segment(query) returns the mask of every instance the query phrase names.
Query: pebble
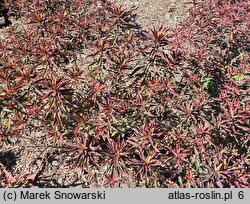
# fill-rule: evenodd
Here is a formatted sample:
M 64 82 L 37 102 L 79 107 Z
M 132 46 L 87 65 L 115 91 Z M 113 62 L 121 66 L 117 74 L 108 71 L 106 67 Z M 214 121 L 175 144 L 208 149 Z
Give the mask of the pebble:
M 60 164 L 58 160 L 54 160 L 51 162 L 52 166 L 57 167 L 60 165 Z

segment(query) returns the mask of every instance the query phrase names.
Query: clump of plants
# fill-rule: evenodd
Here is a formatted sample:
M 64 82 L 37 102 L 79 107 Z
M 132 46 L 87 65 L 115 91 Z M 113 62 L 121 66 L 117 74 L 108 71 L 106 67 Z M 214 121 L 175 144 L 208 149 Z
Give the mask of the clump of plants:
M 15 16 L 23 23 L 10 25 L 0 42 L 0 145 L 11 143 L 12 136 L 20 138 L 38 122 L 49 137 L 47 142 L 67 149 L 73 155 L 72 159 L 81 168 L 88 172 L 94 168 L 104 171 L 105 186 L 118 187 L 128 178 L 136 181 L 137 186 L 156 187 L 249 187 L 249 175 L 250 89 L 249 46 L 250 42 L 249 29 L 250 6 L 248 1 L 232 1 L 208 0 L 193 4 L 189 11 L 189 17 L 183 21 L 175 28 L 169 28 L 164 26 L 152 27 L 142 33 L 138 32 L 133 16 L 134 8 L 129 9 L 107 0 L 83 0 L 71 1 L 47 0 L 43 1 L 35 0 L 9 0 L 9 14 Z M 15 186 L 15 182 L 9 182 L 7 178 L 2 186 Z M 5 170 L 0 176 L 7 175 Z

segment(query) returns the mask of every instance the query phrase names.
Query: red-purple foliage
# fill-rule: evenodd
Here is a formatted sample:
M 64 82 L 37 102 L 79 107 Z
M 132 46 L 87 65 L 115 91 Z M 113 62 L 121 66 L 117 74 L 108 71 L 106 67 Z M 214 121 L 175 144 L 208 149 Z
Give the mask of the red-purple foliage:
M 22 22 L 23 26 L 13 25 L 7 29 L 7 40 L 0 40 L 0 142 L 8 142 L 8 137 L 21 136 L 35 120 L 41 121 L 50 134 L 52 141 L 63 146 L 76 155 L 75 160 L 83 169 L 106 167 L 105 175 L 108 181 L 106 186 L 118 186 L 127 177 L 136 178 L 147 186 L 172 187 L 249 187 L 250 89 L 250 32 L 250 6 L 248 1 L 234 1 L 208 0 L 196 3 L 190 8 L 188 18 L 180 23 L 176 28 L 154 27 L 140 35 L 132 18 L 133 11 L 106 0 L 85 0 L 69 1 L 47 0 L 43 1 L 35 0 L 9 0 L 10 14 L 16 13 Z

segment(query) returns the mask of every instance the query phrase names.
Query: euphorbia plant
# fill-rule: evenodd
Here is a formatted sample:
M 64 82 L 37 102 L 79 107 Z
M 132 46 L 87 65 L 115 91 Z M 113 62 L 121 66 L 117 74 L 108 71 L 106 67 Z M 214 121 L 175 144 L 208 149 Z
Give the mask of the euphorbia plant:
M 118 186 L 128 177 L 140 181 L 153 179 L 157 185 L 167 187 L 249 187 L 249 133 L 250 129 L 249 72 L 249 5 L 248 1 L 234 1 L 208 0 L 200 2 L 194 1 L 189 11 L 189 16 L 175 28 L 169 28 L 163 25 L 151 27 L 145 32 L 136 32 L 132 16 L 132 11 L 111 1 L 98 0 L 94 1 L 84 0 L 73 1 L 59 0 L 42 1 L 32 0 L 24 1 L 20 0 L 14 1 L 10 0 L 10 13 L 18 10 L 18 17 L 24 22 L 23 26 L 10 26 L 3 34 L 9 37 L 0 42 L 0 140 L 4 141 L 11 136 L 21 136 L 35 121 L 39 121 L 45 133 L 68 152 L 81 168 L 90 171 L 95 168 L 104 172 L 107 181 L 105 185 Z

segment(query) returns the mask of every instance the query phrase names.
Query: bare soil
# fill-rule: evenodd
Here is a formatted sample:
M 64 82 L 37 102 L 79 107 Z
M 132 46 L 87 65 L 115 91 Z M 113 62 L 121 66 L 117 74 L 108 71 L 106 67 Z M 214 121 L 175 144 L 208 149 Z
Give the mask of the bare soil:
M 132 7 L 134 6 L 136 9 L 136 16 L 138 24 L 142 26 L 145 29 L 152 26 L 163 25 L 169 27 L 171 27 L 177 25 L 179 21 L 185 17 L 185 13 L 184 11 L 190 4 L 188 0 L 116 0 L 118 3 Z

